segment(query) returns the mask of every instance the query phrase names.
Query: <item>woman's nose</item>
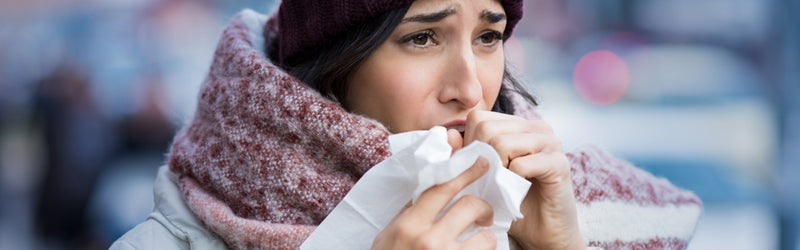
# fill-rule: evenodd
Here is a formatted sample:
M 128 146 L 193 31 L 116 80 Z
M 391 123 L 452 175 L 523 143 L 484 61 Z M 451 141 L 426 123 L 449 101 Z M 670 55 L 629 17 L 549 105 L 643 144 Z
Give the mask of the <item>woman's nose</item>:
M 479 79 L 477 62 L 470 43 L 470 45 L 451 51 L 444 66 L 445 68 L 442 78 L 442 89 L 439 96 L 439 101 L 443 103 L 455 102 L 464 108 L 471 108 L 476 106 L 482 99 L 482 90 L 481 83 Z

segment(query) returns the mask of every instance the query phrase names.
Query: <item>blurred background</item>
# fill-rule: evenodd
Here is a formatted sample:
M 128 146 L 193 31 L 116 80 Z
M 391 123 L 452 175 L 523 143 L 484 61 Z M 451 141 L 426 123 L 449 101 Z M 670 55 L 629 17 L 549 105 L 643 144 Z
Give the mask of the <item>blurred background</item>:
M 689 249 L 800 249 L 800 103 L 800 1 L 786 0 L 609 0 L 605 1 L 525 0 L 525 16 L 506 46 L 508 57 L 541 104 L 538 111 L 550 122 L 568 150 L 583 143 L 593 143 L 700 196 L 706 206 Z M 152 185 L 158 167 L 162 165 L 173 134 L 193 113 L 197 91 L 208 69 L 218 37 L 229 19 L 244 7 L 269 14 L 278 1 L 167 0 L 0 0 L 0 249 L 105 249 L 118 237 L 144 219 L 152 208 Z

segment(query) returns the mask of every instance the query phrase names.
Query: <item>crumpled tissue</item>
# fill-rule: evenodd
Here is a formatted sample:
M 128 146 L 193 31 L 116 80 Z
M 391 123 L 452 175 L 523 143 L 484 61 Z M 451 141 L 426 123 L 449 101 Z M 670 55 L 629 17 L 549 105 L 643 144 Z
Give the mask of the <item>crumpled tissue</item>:
M 489 171 L 484 175 L 461 191 L 439 215 L 443 215 L 452 204 L 461 197 L 468 194 L 483 199 L 492 206 L 494 213 L 494 224 L 487 228 L 493 231 L 497 239 L 497 249 L 509 249 L 507 233 L 513 219 L 521 218 L 520 205 L 532 183 L 505 168 L 496 152 L 490 145 L 480 142 L 474 142 L 451 155 L 452 149 L 447 141 L 447 133 L 444 127 L 438 126 L 426 131 L 416 131 L 396 134 L 389 136 L 390 150 L 394 154 L 369 170 L 354 186 L 351 190 L 301 246 L 301 249 L 369 249 L 375 237 L 399 212 L 410 200 L 416 200 L 423 191 L 435 185 L 449 181 L 473 165 L 479 156 L 486 158 L 490 165 Z M 474 224 L 460 235 L 460 240 L 464 240 L 482 228 Z

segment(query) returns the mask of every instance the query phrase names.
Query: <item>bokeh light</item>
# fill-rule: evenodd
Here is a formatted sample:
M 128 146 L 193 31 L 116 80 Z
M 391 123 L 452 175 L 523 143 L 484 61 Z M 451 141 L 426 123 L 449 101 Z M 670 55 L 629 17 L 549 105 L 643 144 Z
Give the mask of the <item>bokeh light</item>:
M 577 63 L 573 72 L 573 81 L 577 92 L 584 101 L 597 105 L 608 105 L 617 101 L 624 95 L 629 83 L 629 71 L 624 61 L 613 52 L 606 50 L 597 50 L 584 55 Z

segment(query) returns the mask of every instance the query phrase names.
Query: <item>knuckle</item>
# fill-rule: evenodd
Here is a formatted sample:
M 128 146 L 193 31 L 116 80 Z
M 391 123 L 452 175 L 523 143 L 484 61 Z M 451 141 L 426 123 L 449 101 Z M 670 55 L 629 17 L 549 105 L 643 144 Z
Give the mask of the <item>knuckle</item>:
M 530 176 L 529 169 L 529 163 L 527 163 L 523 161 L 518 160 L 514 160 L 508 163 L 508 169 L 515 172 L 523 177 L 528 178 L 532 177 L 534 176 Z
M 466 195 L 462 197 L 461 197 L 458 202 L 461 206 L 470 209 L 476 209 L 481 207 L 482 200 L 473 195 Z
M 482 120 L 483 115 L 484 117 L 484 112 L 486 112 L 487 111 L 479 110 L 475 110 L 469 113 L 468 112 L 467 119 L 469 121 L 473 121 Z
M 477 111 L 469 112 L 467 115 L 466 120 L 469 121 L 475 121 L 473 120 L 477 119 L 478 115 L 478 111 L 476 110 Z
M 562 143 L 560 139 L 556 136 L 551 134 L 544 137 L 543 138 L 545 145 L 546 152 L 562 152 Z
M 553 127 L 548 123 L 542 120 L 534 120 L 530 122 L 532 123 L 531 124 L 536 130 L 550 134 L 553 134 L 554 132 Z
M 473 195 L 466 195 L 462 197 L 457 201 L 457 206 L 463 209 L 474 211 L 482 215 L 491 215 L 493 218 L 493 210 L 489 204 L 485 201 Z
M 416 234 L 416 229 L 418 228 L 409 221 L 405 220 L 406 221 L 399 221 L 396 225 L 394 232 L 394 236 L 399 239 L 406 240 L 407 240 L 415 238 Z
M 515 171 L 519 171 L 524 165 L 521 161 L 517 159 L 513 159 L 515 160 L 510 161 L 508 165 L 509 170 Z M 521 165 L 522 163 L 523 165 Z
M 493 137 L 485 142 L 497 150 L 495 151 L 503 151 L 504 147 L 503 141 L 504 141 L 501 137 L 498 136 L 494 137 Z
M 542 129 L 548 133 L 551 134 L 555 133 L 553 128 L 549 123 L 543 122 L 542 123 Z
M 562 148 L 562 144 L 561 140 L 557 137 L 555 136 L 551 136 L 550 140 L 550 144 L 557 150 L 560 152 Z
M 416 245 L 416 249 L 429 250 L 445 249 L 440 238 L 435 237 L 430 234 L 426 234 L 419 238 L 415 245 Z
M 485 141 L 484 137 L 488 134 L 489 134 L 491 126 L 490 121 L 481 121 L 476 124 L 474 134 L 476 138 L 480 140 Z

